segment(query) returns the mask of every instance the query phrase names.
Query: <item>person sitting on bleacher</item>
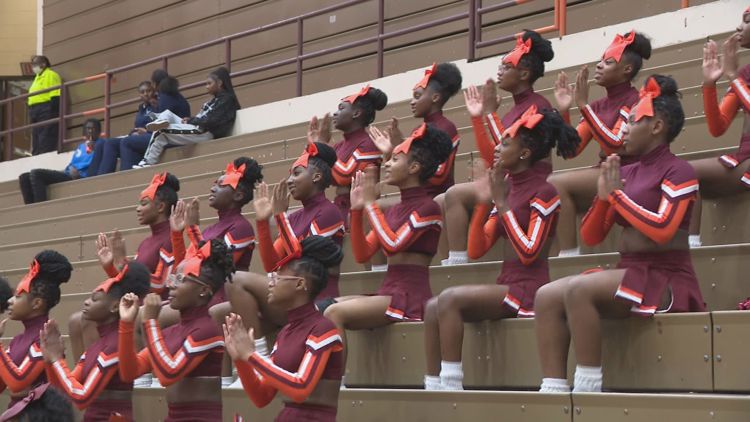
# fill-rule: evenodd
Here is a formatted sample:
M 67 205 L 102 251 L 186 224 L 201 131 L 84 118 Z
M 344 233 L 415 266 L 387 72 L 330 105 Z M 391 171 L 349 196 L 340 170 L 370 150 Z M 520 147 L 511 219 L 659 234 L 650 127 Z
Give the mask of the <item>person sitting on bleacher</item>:
M 295 237 L 285 237 L 285 248 L 292 252 L 274 265 L 274 272 L 269 274 L 268 289 L 268 301 L 284 311 L 290 322 L 279 332 L 272 354 L 268 356 L 257 349 L 252 328 L 246 329 L 241 318 L 236 313 L 228 317 L 223 328 L 227 352 L 235 362 L 243 388 L 253 403 L 259 407 L 266 407 L 280 392 L 285 405 L 275 421 L 302 421 L 335 422 L 339 395 L 344 368 L 342 355 L 344 345 L 335 325 L 316 310 L 314 303 L 316 297 L 325 287 L 331 269 L 339 266 L 343 257 L 341 249 L 331 238 L 313 235 L 300 240 Z
M 556 110 L 547 110 L 539 113 L 534 105 L 503 133 L 503 140 L 495 149 L 495 158 L 492 170 L 486 170 L 474 183 L 478 201 L 471 220 L 468 245 L 469 258 L 477 259 L 486 254 L 498 239 L 505 236 L 502 270 L 495 284 L 468 285 L 449 287 L 427 303 L 424 320 L 427 357 L 427 374 L 425 378 L 425 390 L 463 390 L 462 349 L 464 323 L 507 318 L 534 317 L 534 296 L 538 288 L 549 282 L 548 250 L 555 231 L 560 203 L 557 191 L 546 179 L 546 173 L 538 170 L 539 162 L 549 157 L 552 148 L 556 148 L 559 156 L 572 157 L 580 141 L 577 132 L 564 121 Z M 472 116 L 481 116 L 482 102 L 476 87 L 471 87 L 466 106 Z M 486 136 L 486 132 L 481 130 L 475 136 Z
M 640 162 L 620 167 L 620 156 L 612 154 L 602 165 L 594 203 L 582 220 L 581 237 L 587 245 L 594 245 L 602 241 L 615 223 L 622 226 L 620 260 L 616 269 L 595 269 L 557 280 L 538 289 L 535 302 L 537 339 L 543 375 L 540 392 L 570 392 L 566 377 L 568 352 L 571 338 L 575 344 L 576 366 L 573 392 L 597 392 L 602 390 L 602 318 L 618 319 L 636 315 L 648 317 L 657 313 L 704 311 L 705 306 L 691 260 L 688 241 L 688 230 L 692 209 L 698 190 L 698 182 L 694 170 L 670 151 L 670 145 L 681 131 L 685 120 L 676 82 L 668 76 L 654 75 L 649 77 L 640 93 L 640 100 L 630 112 L 628 123 L 622 130 L 627 155 L 640 155 Z
M 69 282 L 73 267 L 65 256 L 54 250 L 43 250 L 35 256 L 26 274 L 17 285 L 14 296 L 9 301 L 8 316 L 10 320 L 22 322 L 25 329 L 13 338 L 7 346 L 0 344 L 0 392 L 7 387 L 10 391 L 9 409 L 23 399 L 28 390 L 46 382 L 45 367 L 39 342 L 41 330 L 49 318 L 49 312 L 59 303 L 61 294 L 61 284 Z M 4 319 L 0 324 L 0 338 L 8 320 Z
M 177 78 L 170 75 L 165 71 L 161 69 L 155 69 L 152 73 L 151 79 L 153 87 L 155 88 L 157 97 L 157 105 L 153 117 L 157 114 L 168 110 L 180 117 L 189 117 L 191 113 L 190 105 L 183 95 L 179 92 L 179 82 Z
M 379 250 L 383 250 L 388 258 L 388 266 L 382 285 L 373 296 L 359 295 L 339 297 L 323 313 L 335 323 L 343 336 L 346 329 L 370 329 L 401 321 L 417 321 L 423 319 L 424 305 L 432 295 L 429 279 L 429 265 L 436 252 L 442 224 L 442 217 L 439 206 L 428 193 L 429 180 L 452 152 L 452 141 L 445 132 L 423 123 L 401 144 L 394 149 L 390 158 L 385 164 L 383 183 L 400 188 L 400 201 L 383 212 L 377 204 L 379 194 L 376 181 L 378 177 L 377 169 L 373 167 L 357 173 L 352 185 L 351 196 L 351 235 L 352 251 L 357 262 L 365 263 Z M 365 217 L 372 229 L 367 235 L 364 230 Z
M 48 199 L 48 186 L 52 184 L 84 178 L 95 174 L 96 169 L 95 148 L 104 141 L 98 138 L 102 128 L 98 119 L 87 119 L 83 127 L 83 135 L 86 140 L 79 145 L 74 152 L 68 166 L 62 171 L 47 169 L 34 169 L 28 172 L 22 173 L 19 177 L 20 188 L 25 204 L 43 202 Z
M 121 162 L 120 166 L 122 170 L 130 169 L 135 164 L 142 159 L 142 152 L 144 152 L 152 134 L 146 130 L 146 125 L 153 120 L 150 116 L 157 108 L 157 100 L 151 81 L 146 80 L 141 82 L 138 87 L 138 91 L 141 101 L 136 112 L 134 126 L 128 135 L 107 139 L 101 144 L 101 149 L 97 145 L 96 154 L 100 157 L 100 163 L 97 170 L 97 175 L 107 174 L 115 171 L 119 157 Z M 139 143 L 142 144 L 142 151 L 133 162 L 133 154 L 128 152 L 133 150 Z M 123 148 L 122 143 L 130 143 L 129 148 Z
M 233 127 L 237 111 L 241 108 L 234 92 L 229 72 L 226 68 L 221 67 L 209 74 L 206 84 L 206 90 L 214 97 L 203 105 L 200 112 L 193 118 L 183 118 L 168 110 L 161 112 L 156 120 L 147 125 L 147 129 L 154 132 L 143 159 L 135 168 L 146 167 L 158 163 L 164 148 L 168 146 L 187 145 L 224 137 L 229 135 Z

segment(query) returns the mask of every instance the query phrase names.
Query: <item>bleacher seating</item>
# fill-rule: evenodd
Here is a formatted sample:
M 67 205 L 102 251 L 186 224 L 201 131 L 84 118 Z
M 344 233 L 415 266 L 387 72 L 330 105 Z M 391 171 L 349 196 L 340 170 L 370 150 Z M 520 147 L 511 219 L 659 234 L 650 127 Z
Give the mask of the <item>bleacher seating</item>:
M 466 392 L 427 392 L 420 390 L 424 373 L 423 327 L 421 323 L 402 323 L 375 330 L 348 332 L 347 388 L 340 391 L 338 421 L 412 420 L 627 421 L 679 420 L 684 421 L 747 421 L 750 414 L 750 378 L 744 341 L 750 334 L 750 313 L 735 310 L 737 302 L 750 294 L 746 283 L 750 268 L 750 227 L 746 224 L 750 194 L 703 201 L 702 237 L 705 246 L 690 251 L 709 312 L 607 322 L 604 331 L 604 388 L 617 393 L 599 394 L 542 394 L 535 392 L 541 378 L 532 319 L 467 324 L 463 352 Z M 52 316 L 64 323 L 104 276 L 95 255 L 94 239 L 100 231 L 122 230 L 131 254 L 149 230 L 136 224 L 134 206 L 138 195 L 155 171 L 169 170 L 180 177 L 182 198 L 197 196 L 201 201 L 203 227 L 217 220 L 207 203 L 208 188 L 229 160 L 241 155 L 251 156 L 263 163 L 265 180 L 272 184 L 283 178 L 304 145 L 306 123 L 297 123 L 257 133 L 243 134 L 194 146 L 167 150 L 163 163 L 146 170 L 136 170 L 50 186 L 49 202 L 23 206 L 15 181 L 0 183 L 0 272 L 15 284 L 25 272 L 31 255 L 44 248 L 57 249 L 74 261 L 75 272 Z M 700 62 L 703 40 L 682 41 L 656 50 L 640 74 L 661 73 L 673 76 L 680 85 L 687 119 L 685 128 L 672 149 L 686 159 L 714 157 L 737 146 L 742 124 L 736 120 L 725 136 L 712 139 L 708 134 L 702 107 Z M 643 10 L 614 0 L 583 1 L 569 7 L 570 32 L 602 27 L 676 8 L 657 1 L 659 10 Z M 459 266 L 430 268 L 433 294 L 455 284 L 494 283 L 501 264 L 492 251 L 480 262 Z M 389 74 L 424 66 L 425 58 L 456 59 L 445 49 L 466 42 L 465 36 L 443 33 L 433 41 L 406 46 L 392 53 L 389 60 L 400 63 L 387 70 Z M 306 81 L 320 90 L 356 82 L 370 74 L 357 71 L 372 66 L 371 56 L 347 60 L 341 55 L 331 62 L 322 62 Z M 584 249 L 587 255 L 549 259 L 552 279 L 597 266 L 610 267 L 616 263 L 617 231 L 613 231 L 602 246 Z M 456 163 L 456 180 L 471 181 L 471 163 L 477 156 L 469 119 L 459 94 L 446 105 L 446 115 L 457 124 L 463 141 Z M 376 291 L 383 273 L 366 271 L 348 254 L 343 262 L 340 288 L 343 295 Z M 277 399 L 266 409 L 255 409 L 241 390 L 223 390 L 225 421 L 238 412 L 249 420 L 271 420 L 282 404 Z M 134 395 L 137 420 L 149 421 L 167 414 L 163 389 L 137 389 Z M 525 26 L 541 26 L 550 19 L 547 12 L 505 22 L 499 20 L 486 34 L 488 39 Z M 406 101 L 397 101 L 378 114 L 376 125 L 381 126 L 393 115 L 399 117 L 405 131 L 417 124 Z M 271 81 L 251 81 L 243 84 L 241 94 L 260 89 L 259 102 L 275 100 L 267 93 L 290 80 L 287 74 Z M 584 167 L 596 162 L 593 144 L 581 157 L 568 161 L 554 158 L 555 171 Z M 321 34 L 316 46 L 328 46 L 367 28 L 348 28 L 340 34 Z M 559 69 L 554 68 L 536 83 L 537 90 L 552 101 L 552 85 Z M 430 16 L 448 15 L 463 2 L 434 1 L 441 4 Z M 204 67 L 186 69 L 186 80 L 202 78 Z M 19 324 L 8 324 L 3 340 L 19 332 Z M 83 107 L 98 99 L 93 95 L 82 95 L 77 106 Z M 418 13 L 405 11 L 400 25 L 412 23 Z M 262 272 L 257 252 L 251 270 Z M 239 63 L 244 66 L 252 62 L 253 56 L 249 53 Z M 603 92 L 593 87 L 590 98 L 598 98 Z M 570 75 L 583 63 L 564 68 Z M 335 104 L 320 104 L 321 112 L 333 108 Z M 252 205 L 246 206 L 246 216 L 252 220 Z M 506 109 L 511 101 L 506 95 L 501 109 Z M 487 56 L 502 47 L 482 51 Z M 723 39 L 726 33 L 718 32 L 714 38 Z M 571 353 L 569 369 L 576 364 Z M 750 57 L 741 51 L 741 62 Z M 345 73 L 347 78 L 330 78 Z

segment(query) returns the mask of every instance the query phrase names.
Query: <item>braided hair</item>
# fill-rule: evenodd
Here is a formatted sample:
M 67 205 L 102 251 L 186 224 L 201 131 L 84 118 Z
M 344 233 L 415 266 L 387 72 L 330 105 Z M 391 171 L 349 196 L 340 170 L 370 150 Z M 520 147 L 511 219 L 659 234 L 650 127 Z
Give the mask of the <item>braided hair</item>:
M 661 92 L 659 96 L 653 99 L 653 103 L 654 113 L 659 115 L 665 122 L 668 128 L 667 135 L 668 142 L 671 143 L 679 134 L 683 127 L 685 119 L 685 115 L 680 101 L 681 95 L 678 91 L 678 87 L 676 81 L 672 78 L 668 76 L 655 74 L 648 77 L 654 79 L 659 86 Z
M 373 122 L 376 115 L 376 111 L 382 110 L 386 107 L 388 100 L 387 95 L 379 89 L 371 87 L 366 95 L 363 96 L 356 99 L 352 105 L 352 107 L 358 109 L 362 112 L 361 119 L 363 126 L 367 126 Z
M 409 162 L 418 162 L 421 166 L 419 177 L 420 182 L 424 183 L 435 174 L 440 164 L 446 161 L 450 155 L 453 146 L 450 137 L 443 131 L 429 124 L 428 124 L 422 137 L 413 141 L 410 148 L 409 155 Z
M 168 172 L 163 184 L 157 188 L 155 198 L 166 204 L 166 213 L 167 217 L 171 215 L 171 211 L 178 200 L 178 193 L 180 189 L 180 183 L 178 178 L 174 175 Z
M 303 276 L 310 282 L 309 294 L 311 298 L 315 297 L 326 287 L 329 274 L 328 269 L 340 264 L 343 258 L 343 250 L 332 240 L 322 236 L 314 235 L 306 238 L 301 241 L 302 253 L 302 257 L 289 263 L 292 271 L 301 276 Z
M 127 264 L 127 271 L 120 282 L 113 284 L 107 293 L 107 295 L 118 300 L 126 294 L 129 293 L 133 293 L 142 298 L 149 291 L 151 274 L 146 266 L 136 261 L 132 261 Z
M 35 278 L 32 280 L 29 293 L 32 298 L 41 298 L 46 304 L 47 310 L 51 309 L 59 303 L 61 294 L 60 285 L 69 281 L 73 268 L 69 261 L 65 256 L 54 250 L 43 250 L 36 255 L 35 258 L 39 265 L 39 271 Z
M 523 42 L 531 38 L 532 44 L 530 52 L 522 57 L 519 62 L 520 65 L 530 70 L 530 76 L 529 83 L 532 84 L 538 79 L 544 75 L 545 69 L 544 63 L 552 60 L 554 56 L 554 52 L 550 41 L 544 38 L 537 32 L 530 30 L 524 30 L 522 37 Z
M 308 165 L 313 168 L 321 174 L 321 180 L 319 184 L 322 189 L 328 188 L 333 182 L 332 173 L 332 169 L 337 159 L 335 150 L 330 146 L 324 143 L 318 142 L 314 142 L 319 153 L 314 157 L 310 157 L 308 161 Z
M 243 202 L 240 204 L 243 206 L 252 201 L 254 196 L 253 192 L 257 183 L 263 181 L 262 169 L 264 168 L 254 159 L 242 156 L 235 159 L 232 163 L 236 169 L 245 164 L 245 169 L 243 175 L 238 184 L 236 190 L 243 193 Z
M 581 140 L 576 130 L 565 122 L 556 109 L 540 111 L 544 118 L 532 129 L 521 127 L 517 133 L 524 147 L 529 148 L 531 152 L 530 160 L 532 164 L 549 156 L 552 148 L 557 148 L 557 155 L 567 159 L 574 157 Z
M 226 282 L 231 282 L 233 274 L 236 270 L 232 257 L 232 250 L 220 239 L 210 240 L 211 248 L 211 254 L 201 264 L 201 277 L 210 283 L 211 288 L 214 293 L 220 289 Z M 200 242 L 200 247 L 204 246 L 206 241 Z

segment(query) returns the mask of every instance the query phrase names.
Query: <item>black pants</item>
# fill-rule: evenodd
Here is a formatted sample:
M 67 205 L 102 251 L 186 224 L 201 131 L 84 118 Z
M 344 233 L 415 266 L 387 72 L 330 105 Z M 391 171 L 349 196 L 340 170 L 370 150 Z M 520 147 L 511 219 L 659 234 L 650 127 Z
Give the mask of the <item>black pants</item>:
M 36 155 L 48 152 L 57 151 L 59 133 L 58 129 L 59 123 L 51 123 L 51 124 L 39 127 L 32 128 L 32 154 Z M 59 109 L 51 102 L 36 104 L 29 107 L 29 114 L 31 123 L 35 123 L 53 118 L 59 116 Z
M 42 202 L 47 200 L 47 187 L 51 184 L 74 180 L 67 174 L 60 171 L 45 169 L 34 169 L 29 172 L 24 173 L 19 176 L 19 181 L 24 201 L 27 204 L 38 202 Z

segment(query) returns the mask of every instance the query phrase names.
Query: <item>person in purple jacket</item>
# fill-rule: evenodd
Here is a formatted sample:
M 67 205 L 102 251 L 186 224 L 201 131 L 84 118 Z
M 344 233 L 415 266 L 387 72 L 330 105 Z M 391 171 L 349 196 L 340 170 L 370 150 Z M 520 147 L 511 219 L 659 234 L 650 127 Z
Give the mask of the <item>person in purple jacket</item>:
M 44 250 L 36 255 L 27 273 L 19 283 L 13 296 L 9 301 L 9 319 L 22 322 L 25 329 L 13 338 L 7 348 L 3 344 L 0 348 L 0 392 L 6 388 L 11 389 L 9 408 L 23 398 L 29 390 L 46 382 L 44 363 L 39 341 L 40 331 L 48 319 L 50 310 L 60 302 L 60 285 L 69 281 L 73 268 L 69 261 L 65 256 L 54 250 Z M 7 318 L 0 323 L 0 337 L 4 330 Z

